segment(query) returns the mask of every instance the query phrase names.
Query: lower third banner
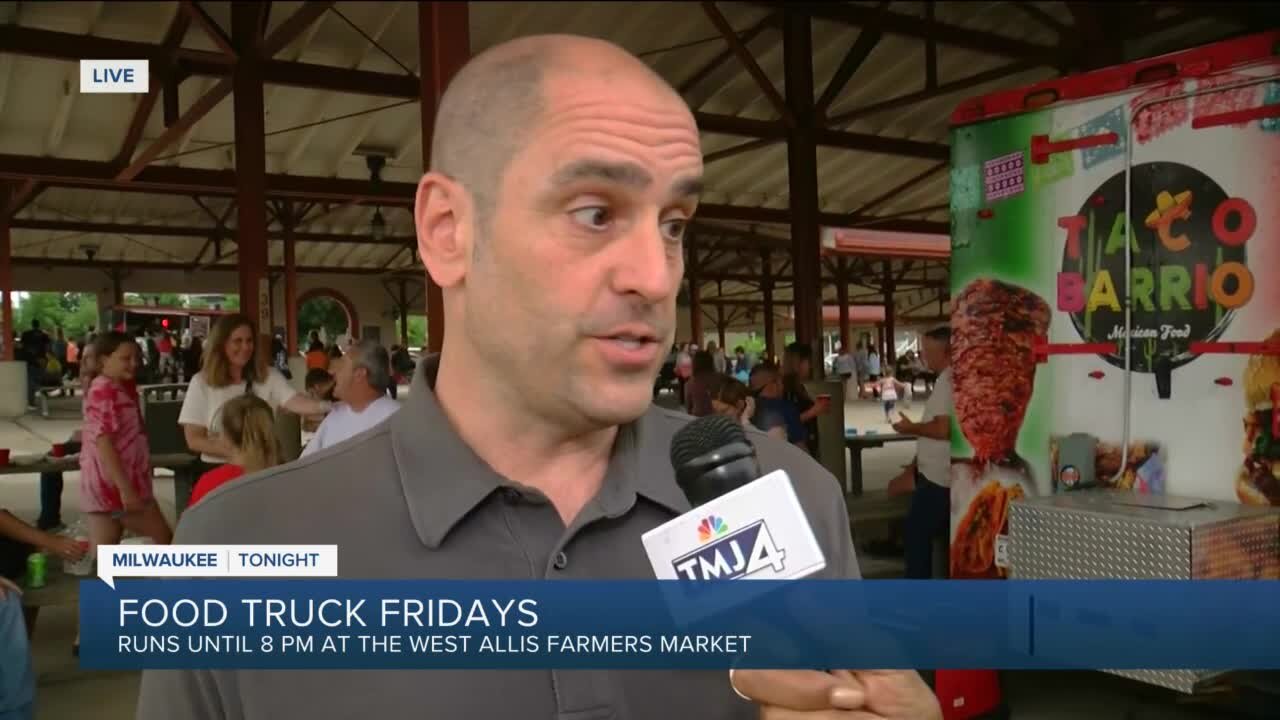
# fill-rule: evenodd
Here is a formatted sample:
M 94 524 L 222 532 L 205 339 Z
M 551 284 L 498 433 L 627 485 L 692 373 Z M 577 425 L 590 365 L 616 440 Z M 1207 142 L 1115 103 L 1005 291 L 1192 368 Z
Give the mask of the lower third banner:
M 1251 669 L 1280 668 L 1280 583 L 1264 581 L 795 581 L 660 582 L 656 581 L 451 581 L 290 579 L 286 580 L 119 580 L 115 590 L 97 579 L 81 582 L 81 665 L 91 669 L 216 668 L 265 669 L 738 668 Z

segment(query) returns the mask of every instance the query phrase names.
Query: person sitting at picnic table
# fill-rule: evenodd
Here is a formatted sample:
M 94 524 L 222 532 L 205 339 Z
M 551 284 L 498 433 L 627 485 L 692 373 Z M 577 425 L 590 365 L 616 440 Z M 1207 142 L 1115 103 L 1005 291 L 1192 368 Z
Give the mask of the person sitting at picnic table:
M 30 651 L 30 637 L 34 623 L 21 601 L 22 593 L 17 583 L 26 570 L 26 558 L 33 552 L 40 551 L 67 561 L 78 561 L 85 555 L 86 548 L 73 539 L 45 532 L 24 522 L 7 511 L 0 508 L 0 720 L 31 720 L 34 716 L 34 679 Z
M 241 476 L 279 465 L 283 456 L 274 426 L 274 413 L 267 402 L 253 395 L 246 394 L 228 401 L 224 406 L 221 418 L 221 434 L 229 442 L 233 449 L 228 462 L 203 474 L 196 483 L 192 492 L 189 505 L 194 505 L 215 489 Z
M 386 349 L 372 339 L 364 339 L 354 344 L 342 358 L 335 362 L 332 392 L 338 402 L 322 423 L 301 454 L 305 457 L 326 448 L 336 445 L 377 425 L 400 409 L 399 403 L 387 395 L 391 382 L 389 357 Z
M 0 670 L 0 720 L 35 720 L 35 676 L 31 654 L 29 627 L 24 621 L 24 609 L 21 602 L 21 589 L 7 577 L 0 576 Z
M 188 447 L 202 456 L 194 471 L 195 477 L 228 461 L 235 450 L 229 440 L 221 435 L 221 413 L 226 403 L 238 396 L 249 394 L 259 397 L 275 410 L 281 407 L 302 417 L 326 415 L 332 404 L 326 401 L 314 399 L 294 389 L 278 370 L 269 367 L 265 353 L 256 352 L 257 327 L 250 318 L 241 313 L 221 317 L 214 327 L 206 347 L 202 368 L 190 381 L 179 416 Z M 186 498 L 183 489 L 179 489 L 178 508 L 184 510 Z M 194 477 L 184 473 L 183 482 L 190 482 Z
M 64 487 L 64 480 L 62 471 L 40 473 L 40 513 L 36 526 L 42 530 L 52 530 L 62 525 L 61 514 L 61 498 Z M 80 356 L 79 370 L 80 374 L 78 379 L 81 387 L 82 398 L 87 395 L 90 385 L 99 372 L 95 344 L 89 343 Z M 64 444 L 68 455 L 79 453 L 81 449 L 81 430 L 76 429 Z

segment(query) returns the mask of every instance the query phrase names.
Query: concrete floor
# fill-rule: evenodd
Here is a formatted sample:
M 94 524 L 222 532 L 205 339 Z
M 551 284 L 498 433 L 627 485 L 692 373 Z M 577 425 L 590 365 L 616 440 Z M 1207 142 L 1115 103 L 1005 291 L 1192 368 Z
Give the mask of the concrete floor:
M 1174 702 L 1174 696 L 1129 681 L 1093 672 L 1005 673 L 1005 693 L 1013 718 L 1031 720 L 1194 720 L 1229 717 L 1223 710 L 1200 708 Z M 82 672 L 70 652 L 75 633 L 76 609 L 71 606 L 42 610 L 33 647 L 39 687 L 37 720 L 126 720 L 133 718 L 139 679 L 137 672 Z M 17 422 L 0 421 L 0 448 L 8 447 L 16 453 L 47 451 L 49 443 L 64 440 L 79 423 L 78 401 L 55 401 L 55 412 L 49 420 L 30 415 Z M 38 477 L 34 475 L 0 475 L 0 506 L 31 522 L 38 511 Z M 866 489 L 882 489 L 899 467 L 910 460 L 914 450 L 908 442 L 865 452 Z M 844 409 L 848 426 L 889 431 L 878 405 L 870 401 L 851 401 Z M 78 516 L 78 494 L 75 474 L 68 474 L 62 516 L 69 523 Z M 172 485 L 168 478 L 157 478 L 156 494 L 172 520 Z M 905 410 L 912 415 L 920 413 L 921 402 Z

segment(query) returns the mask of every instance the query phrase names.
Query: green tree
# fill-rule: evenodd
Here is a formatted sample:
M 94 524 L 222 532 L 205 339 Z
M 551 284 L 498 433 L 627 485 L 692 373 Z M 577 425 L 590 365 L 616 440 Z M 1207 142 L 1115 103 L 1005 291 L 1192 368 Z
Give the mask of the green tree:
M 306 339 L 311 331 L 322 331 L 327 338 L 334 338 L 348 330 L 348 317 L 343 307 L 334 299 L 327 297 L 314 297 L 302 304 L 298 311 L 298 332 L 301 339 L 301 344 L 306 345 Z
M 427 326 L 425 316 L 419 315 L 410 315 L 407 320 L 408 340 L 410 347 L 424 347 L 426 344 L 426 336 Z
M 81 337 L 89 327 L 97 324 L 97 304 L 95 295 L 88 293 L 35 292 L 17 295 L 14 311 L 15 330 L 19 332 L 29 328 L 32 320 L 38 320 L 44 330 L 52 336 L 56 328 L 62 327 L 69 338 Z

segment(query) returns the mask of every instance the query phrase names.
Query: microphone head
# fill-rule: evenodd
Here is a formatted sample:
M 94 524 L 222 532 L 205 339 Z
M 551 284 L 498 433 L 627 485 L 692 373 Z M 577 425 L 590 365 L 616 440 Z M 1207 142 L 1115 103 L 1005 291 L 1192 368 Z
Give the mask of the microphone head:
M 677 482 L 694 507 L 698 506 L 746 484 L 757 478 L 760 473 L 754 449 L 741 425 L 730 418 L 717 415 L 711 415 L 694 420 L 675 434 L 671 446 L 671 459 Z
M 671 464 L 678 470 L 693 460 L 726 445 L 747 442 L 745 431 L 739 423 L 725 416 L 713 414 L 696 419 L 681 428 L 673 437 L 670 449 Z

